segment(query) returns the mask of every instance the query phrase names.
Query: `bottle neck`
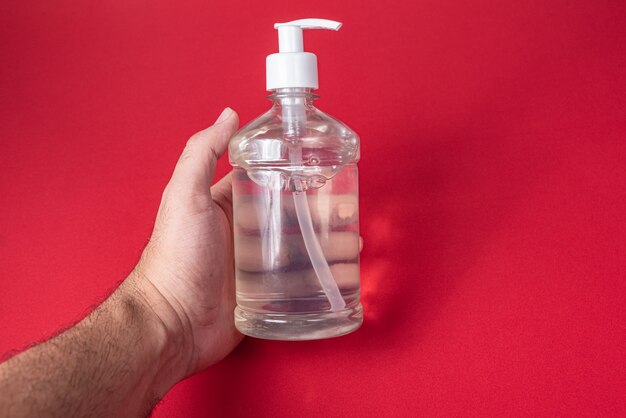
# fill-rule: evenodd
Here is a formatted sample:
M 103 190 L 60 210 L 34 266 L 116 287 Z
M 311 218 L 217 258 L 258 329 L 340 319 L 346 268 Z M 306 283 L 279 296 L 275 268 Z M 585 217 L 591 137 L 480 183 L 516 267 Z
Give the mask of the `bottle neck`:
M 294 106 L 303 105 L 306 107 L 313 107 L 313 101 L 319 97 L 319 96 L 314 93 L 312 88 L 292 87 L 294 88 L 279 88 L 271 91 L 273 92 L 267 97 L 273 101 L 273 106 Z
M 273 91 L 269 98 L 273 100 L 272 111 L 281 114 L 282 125 L 285 137 L 295 141 L 305 133 L 306 127 L 307 114 L 313 109 L 313 100 L 318 97 L 313 93 L 311 88 L 280 88 Z

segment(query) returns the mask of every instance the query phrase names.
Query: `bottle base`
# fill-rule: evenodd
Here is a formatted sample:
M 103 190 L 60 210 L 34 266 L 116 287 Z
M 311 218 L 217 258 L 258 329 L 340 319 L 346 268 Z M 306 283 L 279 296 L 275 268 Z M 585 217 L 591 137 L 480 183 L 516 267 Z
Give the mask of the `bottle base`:
M 351 333 L 361 326 L 363 318 L 362 307 L 359 303 L 356 307 L 334 312 L 299 314 L 289 314 L 261 313 L 248 311 L 238 306 L 235 310 L 235 324 L 238 330 L 248 336 L 265 339 L 278 340 L 289 340 L 293 341 L 312 340 L 336 337 Z

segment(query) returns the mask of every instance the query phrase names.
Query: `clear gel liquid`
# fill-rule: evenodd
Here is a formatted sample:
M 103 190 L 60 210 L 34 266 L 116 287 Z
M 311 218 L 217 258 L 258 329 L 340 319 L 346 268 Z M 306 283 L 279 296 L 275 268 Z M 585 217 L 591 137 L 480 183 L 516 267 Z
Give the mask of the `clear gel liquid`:
M 251 178 L 245 169 L 235 166 L 233 174 L 234 237 L 237 298 L 236 323 L 240 330 L 249 335 L 273 339 L 311 339 L 342 335 L 360 326 L 362 314 L 359 299 L 359 255 L 358 176 L 356 164 L 348 164 L 335 176 L 318 184 L 307 179 L 296 179 L 307 184 L 317 184 L 305 191 L 315 232 L 334 278 L 346 303 L 345 310 L 331 312 L 329 300 L 322 289 L 307 253 L 295 210 L 292 186 L 294 180 L 271 168 L 254 172 Z

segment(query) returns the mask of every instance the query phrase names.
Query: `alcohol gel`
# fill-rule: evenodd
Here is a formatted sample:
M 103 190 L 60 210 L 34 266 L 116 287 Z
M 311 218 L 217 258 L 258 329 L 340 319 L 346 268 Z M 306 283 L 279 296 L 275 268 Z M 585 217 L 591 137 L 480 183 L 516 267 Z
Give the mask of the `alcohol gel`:
M 229 142 L 230 161 L 233 166 L 233 197 L 237 307 L 235 313 L 236 327 L 245 334 L 260 338 L 294 340 L 318 339 L 342 335 L 357 329 L 363 320 L 359 297 L 358 175 L 356 164 L 359 158 L 359 137 L 347 126 L 315 108 L 313 89 L 318 88 L 317 57 L 303 49 L 303 29 L 340 29 L 341 23 L 323 19 L 304 19 L 275 25 L 279 39 L 279 53 L 268 56 L 266 62 L 267 86 L 274 104 L 271 109 L 239 130 Z

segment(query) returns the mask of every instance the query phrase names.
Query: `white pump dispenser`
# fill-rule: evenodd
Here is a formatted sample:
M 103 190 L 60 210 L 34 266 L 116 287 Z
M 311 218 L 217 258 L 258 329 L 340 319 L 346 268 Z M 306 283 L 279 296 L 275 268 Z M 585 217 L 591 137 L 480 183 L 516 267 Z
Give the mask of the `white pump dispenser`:
M 278 30 L 279 46 L 279 52 L 266 57 L 266 82 L 267 90 L 274 90 L 280 88 L 318 88 L 318 81 L 317 58 L 315 54 L 303 51 L 303 29 L 318 29 L 339 30 L 343 23 L 325 19 L 309 18 L 311 19 L 302 19 L 284 23 L 275 23 L 274 28 Z

